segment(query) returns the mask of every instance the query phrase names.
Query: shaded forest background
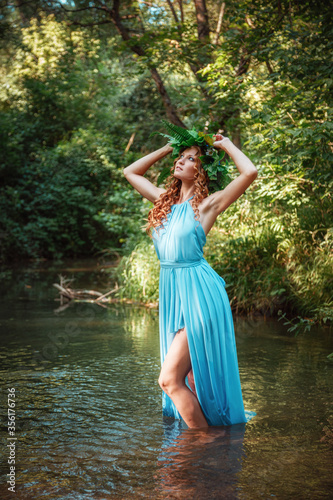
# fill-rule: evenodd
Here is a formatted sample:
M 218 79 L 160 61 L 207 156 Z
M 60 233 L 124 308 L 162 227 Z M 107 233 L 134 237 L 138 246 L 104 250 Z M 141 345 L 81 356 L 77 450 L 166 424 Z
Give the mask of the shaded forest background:
M 164 144 L 160 137 L 149 135 L 162 129 L 160 120 L 164 118 L 176 124 L 214 133 L 219 129 L 248 155 L 259 170 L 257 180 L 238 201 L 220 216 L 207 241 L 205 256 L 214 269 L 224 277 L 232 306 L 236 312 L 274 314 L 281 310 L 297 317 L 294 327 L 332 321 L 333 260 L 332 255 L 332 57 L 333 44 L 330 5 L 324 1 L 282 0 L 249 1 L 169 0 L 133 1 L 125 0 L 1 1 L 0 48 L 0 156 L 0 258 L 3 263 L 27 259 L 57 259 L 83 256 L 122 255 L 122 261 L 116 271 L 120 296 L 152 303 L 158 299 L 158 264 L 151 241 L 141 229 L 151 205 L 136 193 L 123 177 L 122 169 L 134 160 Z M 152 169 L 148 174 L 154 183 L 169 158 Z

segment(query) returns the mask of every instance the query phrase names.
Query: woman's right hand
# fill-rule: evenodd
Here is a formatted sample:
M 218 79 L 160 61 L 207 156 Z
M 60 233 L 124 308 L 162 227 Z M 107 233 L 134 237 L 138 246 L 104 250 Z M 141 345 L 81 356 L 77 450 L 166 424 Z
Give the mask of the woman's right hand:
M 215 140 L 213 144 L 213 147 L 217 149 L 221 149 L 225 150 L 224 147 L 224 146 L 231 140 L 227 137 L 222 136 L 222 134 L 215 134 L 212 136 L 216 139 Z

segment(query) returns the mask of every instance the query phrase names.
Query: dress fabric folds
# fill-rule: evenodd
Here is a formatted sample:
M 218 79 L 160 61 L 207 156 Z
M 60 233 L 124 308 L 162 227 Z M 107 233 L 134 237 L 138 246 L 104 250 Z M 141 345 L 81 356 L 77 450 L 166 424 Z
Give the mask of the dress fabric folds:
M 209 425 L 230 425 L 247 422 L 255 413 L 244 411 L 238 365 L 233 320 L 228 297 L 225 288 L 225 281 L 214 271 L 203 257 L 203 248 L 206 242 L 206 236 L 202 226 L 196 219 L 190 202 L 191 198 L 183 203 L 173 205 L 162 226 L 153 232 L 153 241 L 160 263 L 159 308 L 160 350 L 162 364 L 177 332 L 185 327 L 187 336 L 195 386 L 198 399 L 206 419 Z M 178 419 L 182 418 L 171 399 L 163 391 L 163 415 Z

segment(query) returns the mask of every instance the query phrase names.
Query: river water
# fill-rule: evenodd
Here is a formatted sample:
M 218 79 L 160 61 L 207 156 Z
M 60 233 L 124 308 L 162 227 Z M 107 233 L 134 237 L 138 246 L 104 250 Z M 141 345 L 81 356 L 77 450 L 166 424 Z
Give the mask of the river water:
M 187 429 L 185 424 L 161 417 L 161 391 L 157 382 L 159 371 L 158 311 L 131 305 L 112 304 L 105 308 L 91 303 L 73 303 L 61 309 L 56 289 L 52 287 L 59 272 L 76 277 L 75 288 L 106 289 L 106 275 L 85 262 L 10 270 L 2 274 L 2 300 L 0 304 L 2 409 L 4 415 L 0 497 L 26 499 L 134 499 L 138 498 L 171 499 L 317 499 L 332 498 L 332 430 L 332 378 L 333 364 L 327 357 L 333 350 L 333 339 L 327 328 L 316 328 L 295 338 L 282 323 L 275 320 L 234 318 L 240 370 L 245 407 L 258 415 L 247 424 L 228 427 L 213 427 L 205 431 Z M 6 416 L 8 389 L 15 389 L 15 440 L 9 440 Z M 8 490 L 9 458 L 15 459 L 15 494 Z

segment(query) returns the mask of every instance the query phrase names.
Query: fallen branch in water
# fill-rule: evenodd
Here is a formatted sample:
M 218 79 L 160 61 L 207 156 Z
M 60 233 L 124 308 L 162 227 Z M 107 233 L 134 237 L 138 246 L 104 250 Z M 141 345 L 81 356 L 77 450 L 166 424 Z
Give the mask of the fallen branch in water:
M 108 298 L 112 293 L 116 292 L 119 288 L 117 282 L 114 289 L 104 294 L 100 292 L 93 290 L 76 290 L 70 287 L 70 284 L 74 281 L 63 276 L 59 275 L 60 284 L 54 282 L 53 286 L 59 290 L 61 306 L 64 302 L 64 299 L 68 301 L 74 300 L 77 301 L 94 302 L 99 304 L 99 306 L 101 302 L 110 302 L 110 298 Z
M 52 285 L 59 290 L 60 298 L 60 307 L 55 310 L 56 314 L 64 310 L 69 306 L 72 301 L 79 302 L 87 302 L 99 305 L 101 307 L 106 307 L 105 304 L 118 303 L 123 303 L 151 309 L 155 309 L 159 307 L 157 302 L 150 302 L 146 303 L 124 298 L 110 298 L 110 295 L 122 288 L 116 283 L 114 289 L 104 294 L 101 293 L 94 290 L 76 290 L 71 288 L 70 285 L 73 281 L 73 279 L 68 279 L 63 276 L 59 275 L 60 284 L 56 283 Z

